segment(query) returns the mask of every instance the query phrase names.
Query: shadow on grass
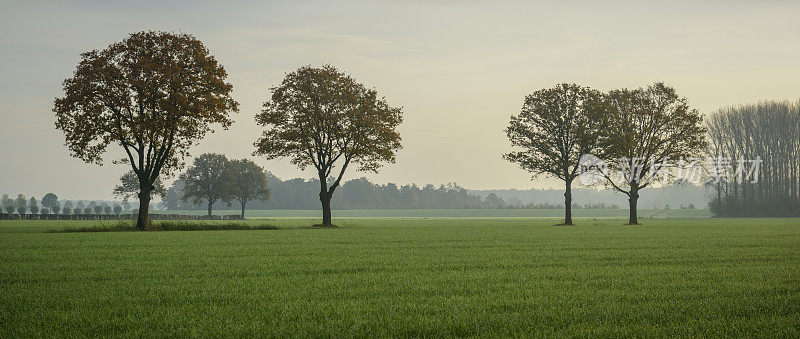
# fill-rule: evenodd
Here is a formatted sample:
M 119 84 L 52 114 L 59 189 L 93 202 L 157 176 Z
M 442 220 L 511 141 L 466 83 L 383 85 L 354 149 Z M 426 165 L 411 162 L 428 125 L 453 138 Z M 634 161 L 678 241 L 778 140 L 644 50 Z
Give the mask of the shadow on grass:
M 314 224 L 313 225 L 307 226 L 303 226 L 297 227 L 300 229 L 337 229 L 341 227 L 334 225 Z
M 227 223 L 203 223 L 183 221 L 163 221 L 154 223 L 145 231 L 204 231 L 227 230 L 277 230 L 281 228 L 271 225 L 250 225 L 243 223 L 237 223 L 233 222 Z M 50 230 L 46 233 L 63 233 L 86 232 L 131 232 L 140 231 L 133 222 L 121 221 L 112 225 L 107 225 L 101 224 L 97 226 L 70 228 L 66 228 L 59 230 Z

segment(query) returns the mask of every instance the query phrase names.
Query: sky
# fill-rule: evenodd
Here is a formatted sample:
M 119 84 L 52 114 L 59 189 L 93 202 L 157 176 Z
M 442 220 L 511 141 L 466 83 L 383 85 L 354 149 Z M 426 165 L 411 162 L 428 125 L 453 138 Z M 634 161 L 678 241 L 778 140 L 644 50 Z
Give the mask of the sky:
M 398 152 L 396 163 L 384 165 L 379 174 L 348 172 L 345 180 L 365 176 L 377 183 L 418 184 L 454 182 L 471 189 L 561 187 L 556 180 L 532 176 L 500 157 L 512 149 L 503 131 L 511 115 L 519 113 L 525 94 L 560 83 L 575 83 L 601 90 L 641 87 L 660 80 L 672 86 L 704 115 L 725 106 L 770 99 L 798 100 L 800 93 L 800 1 L 663 1 L 659 2 L 505 1 L 323 1 L 241 2 L 215 1 L 3 1 L 0 23 L 0 192 L 37 197 L 51 191 L 66 199 L 111 199 L 111 190 L 126 167 L 111 162 L 120 155 L 113 145 L 102 167 L 69 157 L 62 132 L 54 129 L 53 99 L 62 95 L 62 81 L 73 73 L 82 52 L 102 48 L 142 29 L 190 33 L 200 39 L 227 70 L 240 110 L 231 129 L 215 131 L 190 150 L 195 155 L 207 152 L 225 153 L 229 158 L 250 158 L 282 179 L 314 177 L 310 169 L 303 172 L 284 160 L 267 160 L 252 156 L 253 144 L 262 131 L 253 118 L 269 95 L 269 88 L 279 84 L 286 73 L 305 65 L 332 64 L 385 96 L 390 105 L 403 107 L 405 121 L 399 128 L 404 148 Z

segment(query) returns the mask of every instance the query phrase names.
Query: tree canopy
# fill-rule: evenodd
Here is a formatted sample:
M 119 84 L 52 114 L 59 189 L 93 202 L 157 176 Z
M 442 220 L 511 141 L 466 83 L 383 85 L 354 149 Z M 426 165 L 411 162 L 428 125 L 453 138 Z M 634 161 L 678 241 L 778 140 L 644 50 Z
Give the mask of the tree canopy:
M 17 213 L 21 215 L 26 214 L 28 206 L 28 201 L 26 197 L 22 194 L 18 194 L 18 196 L 15 202 L 16 202 L 16 207 Z
M 512 117 L 505 131 L 512 145 L 522 150 L 505 153 L 504 158 L 519 165 L 524 169 L 535 174 L 548 174 L 565 182 L 565 224 L 572 225 L 572 207 L 571 184 L 578 174 L 580 157 L 596 149 L 599 135 L 604 126 L 604 116 L 608 111 L 600 92 L 574 84 L 559 84 L 553 88 L 539 90 L 527 96 L 520 113 Z
M 120 183 L 115 186 L 112 193 L 115 197 L 119 198 L 124 202 L 128 202 L 130 198 L 138 197 L 139 189 L 139 181 L 137 175 L 132 170 L 127 172 L 120 177 Z M 150 192 L 150 196 L 159 195 L 162 200 L 165 198 L 167 189 L 160 177 L 153 183 L 153 188 Z
M 227 171 L 229 180 L 228 187 L 228 194 L 230 199 L 238 201 L 241 207 L 241 217 L 245 218 L 245 209 L 248 202 L 252 200 L 259 200 L 264 201 L 270 198 L 270 192 L 267 186 L 267 180 L 265 170 L 252 161 L 244 158 L 239 160 L 233 160 L 228 163 Z
M 35 197 L 32 197 L 29 199 L 28 208 L 32 214 L 36 214 L 39 213 L 39 207 L 38 202 Z
M 262 112 L 256 116 L 257 123 L 267 128 L 256 142 L 254 155 L 262 155 L 270 159 L 287 158 L 301 169 L 311 165 L 316 169 L 320 184 L 320 199 L 323 209 L 323 225 L 331 225 L 330 200 L 348 167 L 354 165 L 360 171 L 377 172 L 383 162 L 395 162 L 395 152 L 401 148 L 401 138 L 396 129 L 402 122 L 402 108 L 391 107 L 374 89 L 367 88 L 348 75 L 328 65 L 318 68 L 306 66 L 287 74 L 279 86 L 271 88 L 271 99 L 265 103 Z
M 105 49 L 83 53 L 73 76 L 63 81 L 64 96 L 55 100 L 56 127 L 65 133 L 66 145 L 74 156 L 87 162 L 101 164 L 108 145 L 117 144 L 123 149 L 126 156 L 121 161 L 130 165 L 140 182 L 140 206 L 137 226 L 143 230 L 149 221 L 147 217 L 150 193 L 159 175 L 168 175 L 180 166 L 190 147 L 211 130 L 211 125 L 216 123 L 225 129 L 233 123 L 228 113 L 238 111 L 238 103 L 231 98 L 232 85 L 225 81 L 227 73 L 202 43 L 192 35 L 149 31 L 132 33 L 123 41 L 112 44 Z
M 608 126 L 600 136 L 599 148 L 601 157 L 615 164 L 612 170 L 604 173 L 610 186 L 628 196 L 630 207 L 629 224 L 638 224 L 637 205 L 639 190 L 652 184 L 656 179 L 670 174 L 666 171 L 670 162 L 701 154 L 706 145 L 706 130 L 702 123 L 702 117 L 697 110 L 690 108 L 685 98 L 679 97 L 675 89 L 660 83 L 656 83 L 646 88 L 612 90 L 606 98 L 612 109 L 607 116 Z
M 7 194 L 2 195 L 2 206 L 6 213 L 10 215 L 11 214 L 13 214 L 16 209 L 16 201 Z
M 63 205 L 63 214 L 70 214 L 74 212 L 73 202 L 69 200 L 66 200 Z M 58 212 L 54 210 L 53 212 L 57 214 Z
M 52 193 L 48 193 L 42 197 L 41 203 L 42 207 L 48 208 L 49 210 L 53 211 L 55 206 L 58 202 L 58 198 L 56 194 Z M 58 213 L 56 212 L 54 211 L 54 213 Z
M 206 153 L 195 158 L 191 166 L 179 177 L 184 185 L 184 189 L 182 199 L 184 201 L 191 199 L 194 204 L 200 204 L 205 202 L 207 205 L 208 216 L 211 216 L 213 205 L 219 199 L 229 204 L 231 195 L 230 194 L 231 175 L 228 171 L 229 161 L 223 154 Z

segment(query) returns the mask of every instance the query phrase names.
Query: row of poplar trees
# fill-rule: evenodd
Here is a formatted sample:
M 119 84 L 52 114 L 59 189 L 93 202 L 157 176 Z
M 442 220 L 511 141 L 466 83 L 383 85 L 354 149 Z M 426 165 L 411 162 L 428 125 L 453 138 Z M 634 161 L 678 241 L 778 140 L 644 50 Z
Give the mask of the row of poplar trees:
M 710 115 L 707 120 L 710 141 L 709 154 L 725 161 L 717 174 L 721 179 L 707 185 L 713 190 L 713 196 L 709 206 L 716 215 L 723 216 L 800 216 L 800 102 L 772 101 L 766 101 L 758 103 L 724 108 Z M 742 175 L 753 169 L 754 165 L 748 161 L 761 160 L 758 170 L 753 173 L 758 177 L 747 178 Z M 748 167 L 743 170 L 739 167 L 743 164 Z

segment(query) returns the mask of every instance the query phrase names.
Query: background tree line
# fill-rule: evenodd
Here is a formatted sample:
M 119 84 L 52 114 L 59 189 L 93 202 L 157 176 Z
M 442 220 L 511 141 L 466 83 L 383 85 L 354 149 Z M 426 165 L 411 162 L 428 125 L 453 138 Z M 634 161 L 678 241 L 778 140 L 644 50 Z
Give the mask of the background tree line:
M 708 200 L 708 191 L 704 187 L 691 184 L 679 183 L 660 187 L 650 187 L 642 189 L 639 208 L 650 209 L 662 209 L 668 205 L 673 208 L 679 208 L 683 206 L 687 208 L 691 205 L 695 208 L 706 209 Z M 564 208 L 564 189 L 544 188 L 540 189 L 533 188 L 529 189 L 505 189 L 469 190 L 467 191 L 484 197 L 493 192 L 505 201 L 506 205 L 515 206 L 514 208 L 536 208 L 540 206 L 553 206 L 547 208 Z M 585 208 L 589 206 L 598 206 L 593 208 L 627 208 L 627 197 L 613 189 L 602 189 L 579 187 L 573 189 L 573 206 L 579 205 Z
M 399 186 L 392 183 L 383 185 L 375 184 L 364 178 L 345 181 L 338 189 L 339 194 L 332 197 L 332 205 L 338 209 L 428 209 L 439 208 L 443 209 L 474 208 L 499 208 L 506 205 L 502 199 L 494 195 L 494 199 L 484 199 L 480 195 L 468 193 L 466 189 L 455 184 L 441 185 L 437 187 L 431 184 L 420 187 L 414 184 Z M 297 178 L 283 181 L 270 173 L 265 172 L 271 199 L 267 200 L 254 200 L 249 203 L 248 209 L 277 209 L 300 210 L 318 209 L 320 204 L 318 197 L 320 183 L 318 179 L 308 179 Z M 164 204 L 167 210 L 190 210 L 207 209 L 211 205 L 213 209 L 225 209 L 229 205 L 226 201 L 216 198 L 221 193 L 193 194 L 196 199 L 191 200 L 183 199 L 186 194 L 186 178 L 180 177 L 168 188 Z M 208 205 L 210 196 L 212 203 Z M 219 193 L 224 189 L 218 188 Z
M 466 189 L 454 183 L 443 185 L 399 185 L 392 183 L 382 185 L 373 183 L 364 177 L 346 181 L 341 188 L 341 195 L 334 198 L 334 207 L 344 209 L 460 209 L 468 208 L 481 209 L 501 208 L 510 209 L 563 209 L 563 190 L 553 189 L 532 189 L 524 190 L 510 189 L 478 190 Z M 33 197 L 27 200 L 27 214 L 114 214 L 138 212 L 128 200 L 136 198 L 136 178 L 129 172 L 120 178 L 120 183 L 113 192 L 122 201 L 82 200 L 61 200 L 53 193 L 48 193 L 39 201 Z M 265 201 L 256 200 L 247 202 L 248 209 L 293 210 L 317 209 L 319 203 L 314 194 L 319 186 L 316 179 L 308 180 L 300 178 L 282 180 L 265 170 L 265 176 L 269 186 L 271 198 Z M 674 185 L 669 187 L 645 188 L 646 198 L 639 207 L 643 208 L 705 208 L 706 193 L 702 187 L 691 185 Z M 575 190 L 577 197 L 572 207 L 576 209 L 618 209 L 626 203 L 621 196 L 608 189 L 601 190 L 581 188 Z M 194 204 L 190 198 L 183 202 L 183 181 L 179 178 L 166 190 L 160 203 L 151 203 L 150 210 L 164 209 L 174 211 L 207 209 L 207 202 L 201 198 L 199 204 Z M 18 199 L 5 194 L 0 202 L 0 211 L 8 213 L 17 214 Z M 231 201 L 231 205 L 223 201 L 216 201 L 213 205 L 213 210 L 226 210 L 235 205 L 236 201 Z M 96 213 L 98 205 L 103 209 Z M 159 183 L 156 188 L 164 186 Z M 126 186 L 134 188 L 126 190 Z
M 365 178 L 346 180 L 339 189 L 339 193 L 333 197 L 332 206 L 338 209 L 489 209 L 494 208 L 563 209 L 563 190 L 551 189 L 505 190 L 470 190 L 453 183 L 438 185 L 429 184 L 420 186 L 415 184 L 399 185 L 393 183 L 381 184 L 374 183 Z M 318 180 L 298 178 L 283 180 L 266 171 L 270 199 L 266 201 L 252 201 L 246 206 L 253 210 L 311 210 L 320 208 L 316 194 L 320 186 Z M 644 190 L 647 198 L 642 203 L 641 208 L 663 208 L 668 205 L 674 208 L 687 207 L 705 208 L 706 195 L 702 188 L 694 185 L 674 185 L 668 187 L 648 188 Z M 599 190 L 586 188 L 575 189 L 577 196 L 572 208 L 592 208 L 596 209 L 619 208 L 627 202 L 621 196 L 608 189 Z M 181 179 L 177 179 L 167 190 L 164 207 L 172 211 L 207 209 L 207 201 L 201 198 L 198 204 L 182 200 L 184 183 Z M 213 205 L 214 210 L 230 209 L 229 205 L 223 201 L 216 201 Z
M 243 219 L 249 202 L 252 208 L 254 203 L 267 201 L 270 197 L 270 190 L 268 186 L 267 173 L 262 168 L 252 161 L 247 159 L 230 160 L 223 154 L 205 153 L 195 159 L 190 167 L 173 183 L 169 189 L 159 189 L 158 191 L 162 198 L 163 205 L 169 209 L 176 210 L 176 209 L 191 210 L 204 208 L 210 217 L 214 208 L 230 207 L 234 203 L 239 205 Z M 133 185 L 131 193 L 137 191 Z M 183 208 L 168 208 L 179 206 Z
M 710 144 L 708 150 L 709 156 L 724 159 L 719 173 L 711 173 L 721 179 L 706 183 L 712 192 L 709 207 L 716 216 L 800 216 L 800 132 L 800 102 L 772 101 L 764 101 L 759 103 L 722 108 L 708 117 L 706 123 L 709 133 Z M 740 161 L 754 160 L 758 158 L 762 160 L 757 182 L 744 178 L 737 180 Z M 752 168 L 752 164 L 745 163 L 743 175 Z
M 0 200 L 0 207 L 5 214 L 10 215 L 16 214 L 21 215 L 46 215 L 53 214 L 57 215 L 116 214 L 121 214 L 123 211 L 130 210 L 130 206 L 126 201 L 121 204 L 116 202 L 98 201 L 68 200 L 60 201 L 55 193 L 47 193 L 40 201 L 33 197 L 28 199 L 22 194 L 18 194 L 17 198 L 12 198 L 8 194 L 4 194 Z

